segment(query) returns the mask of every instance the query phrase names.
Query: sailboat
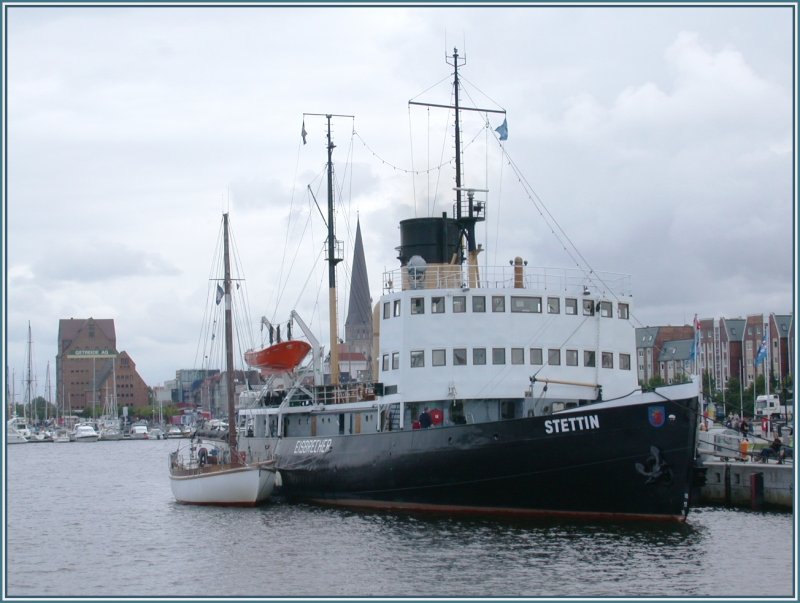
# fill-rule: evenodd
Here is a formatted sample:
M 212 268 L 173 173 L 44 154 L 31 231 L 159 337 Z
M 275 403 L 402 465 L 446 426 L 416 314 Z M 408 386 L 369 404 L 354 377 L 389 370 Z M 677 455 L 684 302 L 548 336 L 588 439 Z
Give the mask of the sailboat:
M 31 330 L 29 321 L 28 328 L 27 361 L 27 385 L 25 402 L 23 406 L 23 417 L 18 417 L 16 413 L 16 395 L 14 389 L 10 392 L 6 390 L 6 396 L 9 406 L 6 434 L 5 442 L 9 444 L 16 444 L 29 443 L 32 438 L 32 433 L 28 425 L 28 421 L 25 413 L 28 404 L 30 404 L 31 368 Z M 9 383 L 8 378 L 8 366 L 6 369 L 6 383 L 14 387 L 15 376 L 12 372 L 12 377 Z
M 328 118 L 328 223 L 331 355 L 329 381 L 298 385 L 280 398 L 263 391 L 258 399 L 279 401 L 277 408 L 255 408 L 253 449 L 269 449 L 275 458 L 283 495 L 289 500 L 350 507 L 424 512 L 628 520 L 684 521 L 689 511 L 699 417 L 699 380 L 643 391 L 637 381 L 635 336 L 630 321 L 633 300 L 626 277 L 619 291 L 610 291 L 620 275 L 600 273 L 586 267 L 555 272 L 531 267 L 519 256 L 506 266 L 479 266 L 476 225 L 486 217 L 486 190 L 462 183 L 460 125 L 459 68 L 465 61 L 455 49 L 452 55 L 455 134 L 455 191 L 452 215 L 410 218 L 400 222 L 399 268 L 384 274 L 384 290 L 373 311 L 374 336 L 372 381 L 340 384 L 336 339 L 333 209 L 330 114 Z
M 227 378 L 227 392 L 229 425 L 226 432 L 221 432 L 219 438 L 193 437 L 188 447 L 180 447 L 169 455 L 170 485 L 177 502 L 187 504 L 241 506 L 254 506 L 268 499 L 274 488 L 276 474 L 273 460 L 249 460 L 246 452 L 239 450 L 237 442 L 233 352 L 233 336 L 228 213 L 223 215 L 223 229 L 225 344 Z
M 118 415 L 116 392 L 116 358 L 114 358 L 112 368 L 113 377 L 112 382 L 113 392 L 109 394 L 107 384 L 106 389 L 106 398 L 103 415 L 100 419 L 99 424 L 99 436 L 100 440 L 109 441 L 118 441 L 123 439 L 120 419 Z

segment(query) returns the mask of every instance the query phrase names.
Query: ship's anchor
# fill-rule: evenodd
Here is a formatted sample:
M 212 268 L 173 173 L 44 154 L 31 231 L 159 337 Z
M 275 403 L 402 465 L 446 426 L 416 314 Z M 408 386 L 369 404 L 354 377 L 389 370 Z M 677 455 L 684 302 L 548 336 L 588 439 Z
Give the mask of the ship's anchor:
M 668 464 L 661 456 L 660 450 L 655 446 L 651 446 L 650 451 L 650 456 L 646 459 L 644 463 L 635 463 L 636 471 L 642 475 L 648 478 L 645 483 L 648 484 L 663 480 L 669 482 L 672 480 L 672 472 Z

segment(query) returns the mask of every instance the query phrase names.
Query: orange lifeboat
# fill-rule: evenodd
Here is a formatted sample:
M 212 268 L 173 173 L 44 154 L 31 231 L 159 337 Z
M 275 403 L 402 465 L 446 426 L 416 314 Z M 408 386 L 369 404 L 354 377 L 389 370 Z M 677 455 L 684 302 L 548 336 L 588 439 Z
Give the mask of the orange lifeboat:
M 250 350 L 244 353 L 245 360 L 249 366 L 260 369 L 264 373 L 283 372 L 293 370 L 305 357 L 311 349 L 311 345 L 304 341 L 298 340 L 287 340 L 260 350 Z

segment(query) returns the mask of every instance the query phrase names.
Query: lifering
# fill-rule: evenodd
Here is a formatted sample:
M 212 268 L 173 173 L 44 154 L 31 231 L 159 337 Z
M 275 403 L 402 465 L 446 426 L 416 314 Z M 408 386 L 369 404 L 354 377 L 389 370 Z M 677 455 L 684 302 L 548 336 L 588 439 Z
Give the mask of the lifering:
M 208 452 L 206 448 L 205 447 L 201 447 L 198 453 L 199 465 L 202 466 L 206 465 L 208 458 Z

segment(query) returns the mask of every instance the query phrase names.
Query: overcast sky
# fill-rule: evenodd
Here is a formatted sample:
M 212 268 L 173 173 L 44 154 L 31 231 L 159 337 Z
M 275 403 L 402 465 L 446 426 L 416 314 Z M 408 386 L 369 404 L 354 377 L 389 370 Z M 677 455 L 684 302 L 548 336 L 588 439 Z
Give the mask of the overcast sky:
M 325 124 L 321 117 L 305 117 L 308 145 L 299 139 L 304 112 L 355 115 L 334 120 L 338 238 L 344 242 L 340 302 L 343 325 L 356 217 L 360 218 L 373 301 L 381 295 L 383 270 L 397 268 L 398 220 L 450 211 L 452 203 L 452 138 L 443 138 L 447 111 L 409 108 L 409 99 L 449 104 L 451 71 L 444 58 L 455 47 L 465 54 L 463 104 L 506 110 L 509 136 L 501 148 L 493 133 L 503 117 L 470 113 L 464 124 L 466 184 L 489 188 L 488 220 L 477 232 L 486 249 L 481 262 L 504 264 L 519 254 L 532 266 L 575 267 L 530 197 L 539 198 L 594 269 L 632 275 L 635 326 L 690 323 L 691 319 L 793 311 L 795 204 L 792 187 L 793 47 L 791 7 L 370 7 L 65 7 L 7 7 L 6 140 L 6 361 L 21 395 L 29 320 L 38 390 L 42 394 L 48 360 L 54 387 L 58 320 L 71 317 L 115 319 L 118 350 L 128 351 L 149 386 L 173 379 L 177 369 L 196 367 L 211 267 L 222 211 L 229 211 L 256 338 L 260 315 L 283 322 L 295 306 L 327 347 L 327 282 L 321 257 L 325 226 L 306 189 L 324 202 Z

